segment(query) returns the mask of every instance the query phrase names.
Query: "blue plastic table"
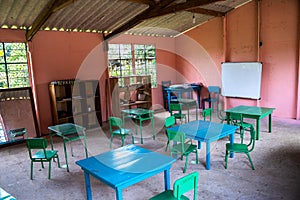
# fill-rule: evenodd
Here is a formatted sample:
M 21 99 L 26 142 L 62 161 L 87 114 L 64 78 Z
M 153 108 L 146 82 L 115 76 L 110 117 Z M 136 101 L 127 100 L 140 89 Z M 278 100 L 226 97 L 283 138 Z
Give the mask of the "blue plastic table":
M 122 200 L 122 191 L 123 189 L 159 173 L 164 172 L 165 191 L 166 190 L 170 189 L 170 170 L 172 163 L 177 161 L 171 157 L 148 150 L 134 145 L 128 145 L 123 147 L 100 154 L 80 161 L 76 161 L 76 164 L 80 166 L 84 172 L 87 199 L 90 200 L 92 199 L 92 193 L 90 183 L 90 175 L 103 182 L 114 189 L 115 189 L 116 193 L 116 200 Z
M 210 143 L 218 140 L 227 136 L 230 136 L 230 143 L 234 143 L 234 135 L 235 131 L 240 127 L 236 126 L 225 124 L 200 120 L 197 120 L 177 126 L 174 126 L 167 129 L 177 131 L 184 132 L 187 138 L 190 138 L 198 141 L 198 148 L 201 148 L 201 142 L 206 142 L 206 169 L 209 170 L 210 168 Z M 231 156 L 229 157 L 233 157 L 233 153 L 229 155 Z
M 272 114 L 274 109 L 275 111 L 275 108 L 258 107 L 254 106 L 246 106 L 242 105 L 240 106 L 234 107 L 230 109 L 226 110 L 225 110 L 227 118 L 227 121 L 229 124 L 230 120 L 230 113 L 237 113 L 242 114 L 243 118 L 247 118 L 256 119 L 256 139 L 259 140 L 260 136 L 260 120 L 265 117 L 268 116 L 269 116 L 269 131 L 271 134 L 272 130 Z

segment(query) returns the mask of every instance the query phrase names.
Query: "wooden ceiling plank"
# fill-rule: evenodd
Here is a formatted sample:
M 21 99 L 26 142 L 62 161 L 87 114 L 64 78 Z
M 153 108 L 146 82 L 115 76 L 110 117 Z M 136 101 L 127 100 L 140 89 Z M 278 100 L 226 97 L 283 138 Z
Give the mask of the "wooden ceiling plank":
M 215 11 L 207 9 L 201 8 L 195 8 L 191 9 L 187 9 L 187 11 L 200 14 L 208 15 L 218 17 L 225 16 L 226 13 L 222 12 Z
M 27 41 L 31 41 L 34 36 L 40 29 L 46 21 L 50 18 L 52 14 L 61 9 L 75 2 L 77 0 L 50 0 L 47 5 L 40 13 L 36 19 L 35 19 L 31 28 L 32 29 L 27 30 L 26 35 L 26 37 Z
M 186 2 L 172 5 L 168 6 L 169 5 L 175 1 L 169 0 L 163 0 L 165 1 L 160 1 L 154 8 L 150 7 L 145 11 L 134 18 L 115 30 L 104 37 L 105 41 L 120 33 L 124 31 L 128 30 L 143 21 L 150 18 L 157 17 L 165 15 L 172 13 L 178 12 L 191 9 L 196 9 L 197 7 L 212 3 L 214 3 L 220 1 L 225 1 L 223 0 L 200 0 L 202 1 L 196 0 L 187 0 Z
M 160 9 L 164 9 L 165 8 L 169 5 L 175 1 L 176 0 L 163 0 L 158 3 L 153 7 L 150 6 L 149 8 L 126 23 L 112 32 L 105 36 L 104 39 L 107 40 L 112 37 L 135 26 L 147 18 L 148 15 L 153 12 L 153 13 L 157 13 Z
M 127 1 L 136 3 L 145 4 L 150 6 L 154 6 L 155 4 L 156 3 L 152 0 L 125 0 Z

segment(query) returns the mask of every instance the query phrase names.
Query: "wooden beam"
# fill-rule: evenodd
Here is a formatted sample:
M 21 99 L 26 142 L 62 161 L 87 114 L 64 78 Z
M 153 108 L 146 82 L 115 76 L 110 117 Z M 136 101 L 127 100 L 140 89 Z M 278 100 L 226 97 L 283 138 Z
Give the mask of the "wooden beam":
M 191 12 L 196 13 L 207 15 L 218 17 L 225 16 L 226 13 L 222 12 L 215 11 L 201 8 L 195 8 L 191 9 L 187 9 L 187 11 Z
M 152 12 L 156 13 L 159 12 L 160 9 L 164 9 L 165 8 L 169 5 L 175 1 L 176 0 L 164 0 L 162 1 L 161 1 L 153 7 L 150 7 L 146 10 L 129 21 L 125 24 L 115 30 L 111 33 L 105 36 L 104 35 L 104 40 L 107 40 L 112 37 L 135 26 L 144 20 L 148 18 L 147 16 Z
M 27 30 L 26 35 L 26 39 L 27 41 L 31 41 L 34 36 L 40 29 L 51 16 L 53 14 L 57 11 L 75 2 L 77 0 L 50 0 L 47 5 L 40 13 L 36 19 L 35 19 L 31 28 L 32 29 Z
M 151 0 L 125 0 L 127 1 L 136 3 L 145 4 L 150 6 L 154 6 L 156 4 L 155 1 Z
M 132 28 L 144 20 L 169 14 L 171 13 L 178 12 L 186 10 L 195 9 L 200 6 L 201 6 L 219 1 L 225 1 L 223 0 L 187 0 L 186 2 L 177 4 L 171 5 L 174 1 L 170 0 L 163 0 L 158 3 L 155 7 L 150 7 L 142 13 L 138 15 L 123 25 L 104 37 L 105 41 L 120 33 L 130 29 Z

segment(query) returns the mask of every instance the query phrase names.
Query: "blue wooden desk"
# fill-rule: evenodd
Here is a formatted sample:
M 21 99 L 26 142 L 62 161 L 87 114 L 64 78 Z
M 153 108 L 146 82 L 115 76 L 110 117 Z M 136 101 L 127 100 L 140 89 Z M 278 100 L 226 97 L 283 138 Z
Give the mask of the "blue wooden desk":
M 164 172 L 165 191 L 166 190 L 170 189 L 170 170 L 172 163 L 177 161 L 171 157 L 148 150 L 134 145 L 128 145 L 123 147 L 100 154 L 80 161 L 76 161 L 76 164 L 80 166 L 84 172 L 87 199 L 90 200 L 92 199 L 92 193 L 90 183 L 90 175 L 103 182 L 114 189 L 115 189 L 116 193 L 116 200 L 122 200 L 122 191 L 123 189 L 159 173 Z
M 196 120 L 191 122 L 169 128 L 169 130 L 184 132 L 187 138 L 190 138 L 198 141 L 198 148 L 201 148 L 201 142 L 206 142 L 206 169 L 209 170 L 210 168 L 210 143 L 214 141 L 216 141 L 227 136 L 230 136 L 230 143 L 234 143 L 234 134 L 235 132 L 239 127 L 231 125 L 212 122 L 200 120 Z M 231 154 L 230 157 L 233 157 L 233 154 Z M 224 147 L 225 149 L 225 144 Z
M 69 142 L 71 146 L 71 152 L 73 157 L 73 151 L 71 142 L 74 141 L 83 139 L 85 149 L 86 157 L 88 157 L 87 147 L 86 142 L 86 137 L 85 128 L 81 126 L 75 124 L 69 123 L 63 123 L 65 124 L 61 124 L 53 126 L 49 126 L 48 128 L 50 132 L 50 140 L 52 151 L 53 149 L 53 142 L 52 137 L 53 134 L 58 136 L 62 138 L 63 139 L 65 158 L 67 171 L 69 172 L 68 158 L 67 156 L 66 143 L 68 143 Z
M 170 105 L 171 101 L 171 93 L 175 93 L 178 99 L 182 98 L 183 93 L 187 93 L 187 97 L 190 98 L 190 94 L 194 91 L 196 91 L 197 94 L 198 108 L 200 108 L 200 98 L 202 85 L 198 84 L 182 84 L 178 85 L 172 85 L 169 87 L 165 88 L 165 90 L 168 94 L 168 105 Z

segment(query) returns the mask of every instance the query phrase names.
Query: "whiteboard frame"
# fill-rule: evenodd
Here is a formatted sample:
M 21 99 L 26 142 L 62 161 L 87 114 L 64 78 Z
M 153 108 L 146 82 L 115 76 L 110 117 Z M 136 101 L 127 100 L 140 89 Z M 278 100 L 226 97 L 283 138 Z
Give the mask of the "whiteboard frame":
M 222 96 L 229 97 L 243 98 L 256 99 L 261 99 L 261 88 L 262 66 L 262 62 L 221 62 L 222 76 L 222 88 L 221 92 Z

